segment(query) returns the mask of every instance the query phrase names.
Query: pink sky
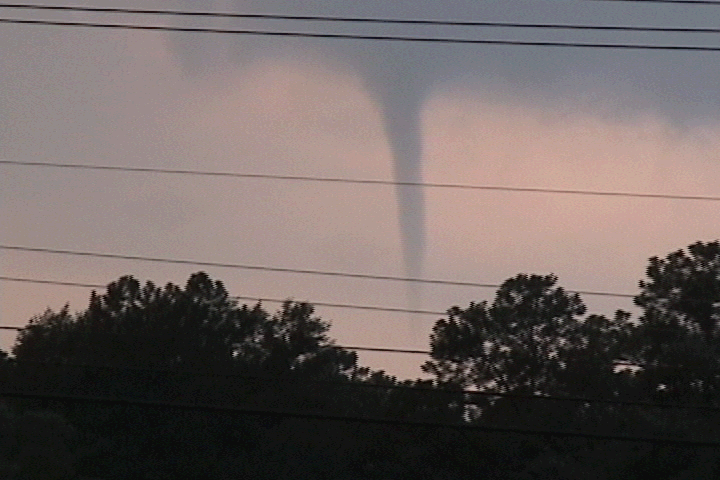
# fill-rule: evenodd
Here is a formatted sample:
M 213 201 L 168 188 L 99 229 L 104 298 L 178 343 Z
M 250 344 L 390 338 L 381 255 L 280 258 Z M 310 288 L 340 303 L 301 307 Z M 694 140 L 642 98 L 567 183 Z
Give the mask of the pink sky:
M 150 166 L 246 172 L 391 179 L 391 158 L 377 106 L 355 75 L 331 62 L 269 57 L 242 69 L 228 68 L 202 80 L 184 78 L 160 35 L 116 33 L 99 36 L 89 33 L 67 38 L 62 65 L 41 68 L 41 45 L 25 53 L 37 65 L 13 64 L 18 77 L 32 80 L 10 84 L 7 90 L 13 109 L 11 142 L 0 151 L 5 159 Z M 394 193 L 390 187 L 221 179 L 2 167 L 2 243 L 10 244 L 297 268 L 394 275 L 403 275 Z M 596 88 L 551 100 L 516 95 L 497 84 L 445 87 L 428 96 L 424 110 L 425 178 L 432 182 L 709 195 L 718 194 L 720 122 L 682 127 L 666 115 L 648 110 L 631 115 L 618 113 L 636 92 Z M 662 255 L 695 241 L 717 239 L 717 203 L 428 189 L 427 277 L 497 283 L 517 273 L 556 273 L 565 288 L 634 293 L 649 256 Z M 331 302 L 405 307 L 403 284 L 213 269 L 204 269 L 225 282 L 231 294 Z M 2 252 L 2 275 L 105 284 L 127 273 L 159 283 L 182 282 L 197 268 Z M 342 344 L 424 348 L 433 318 L 417 322 L 414 339 L 408 332 L 408 316 L 318 308 L 318 314 L 333 321 L 332 335 Z M 1 323 L 19 326 L 48 306 L 58 310 L 67 300 L 75 310 L 86 306 L 88 290 L 3 282 Z M 493 291 L 431 286 L 424 290 L 424 308 L 438 310 L 492 297 Z M 419 358 L 362 354 L 361 360 L 403 376 L 418 375 Z M 632 308 L 628 300 L 584 297 L 591 310 L 610 315 L 615 308 Z M 11 334 L 3 334 L 3 348 L 11 342 Z

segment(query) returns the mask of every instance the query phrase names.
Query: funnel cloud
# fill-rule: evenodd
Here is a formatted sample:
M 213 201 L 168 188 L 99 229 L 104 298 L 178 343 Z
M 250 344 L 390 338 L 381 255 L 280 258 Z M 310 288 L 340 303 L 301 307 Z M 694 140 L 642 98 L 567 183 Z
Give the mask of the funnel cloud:
M 408 100 L 408 104 L 401 107 L 394 105 L 389 106 L 385 105 L 383 109 L 386 134 L 392 151 L 395 181 L 402 183 L 422 183 L 422 139 L 420 129 L 420 112 L 416 101 Z M 399 224 L 402 243 L 405 274 L 411 278 L 422 278 L 423 269 L 426 241 L 425 201 L 423 187 L 411 185 L 396 185 L 396 192 Z M 420 283 L 408 281 L 408 295 L 411 308 L 416 309 L 421 307 Z
M 12 160 L 221 171 L 260 169 L 267 173 L 391 179 L 431 182 L 679 194 L 716 195 L 720 176 L 720 66 L 716 52 L 580 49 L 286 38 L 2 24 L 0 34 L 0 157 Z M 633 293 L 650 255 L 661 255 L 697 240 L 717 239 L 717 208 L 713 203 L 397 187 L 355 188 L 330 184 L 315 189 L 304 183 L 245 182 L 175 175 L 148 175 L 4 166 L 0 189 L 3 243 L 115 253 L 351 271 L 495 283 L 520 273 L 556 273 L 566 288 Z M 447 0 L 442 2 L 358 0 L 124 0 L 123 4 L 134 8 L 309 15 L 612 25 L 642 25 L 715 28 L 720 22 L 720 8 L 645 2 L 568 2 Z M 470 28 L 174 17 L 7 11 L 17 17 L 241 29 L 573 42 L 712 45 L 716 37 L 698 34 Z M 338 281 L 332 278 L 217 268 L 207 273 L 224 280 L 233 294 L 376 306 L 415 306 L 434 311 L 492 298 L 493 290 L 390 282 Z M 103 284 L 122 275 L 176 283 L 184 281 L 195 267 L 3 252 L 4 275 Z M 341 343 L 425 349 L 433 317 L 413 318 L 409 334 L 407 313 L 317 306 L 320 317 L 333 319 L 333 335 Z M 88 290 L 68 287 L 2 282 L 2 323 L 21 326 L 45 307 L 86 306 Z M 409 379 L 421 374 L 415 356 L 360 353 L 363 364 Z M 589 311 L 611 315 L 617 308 L 633 309 L 630 300 L 586 297 Z M 10 347 L 14 336 L 9 332 L 0 339 L 0 348 Z M 92 0 L 93 6 L 117 6 L 117 0 Z
M 376 96 L 380 106 L 386 136 L 391 150 L 394 176 L 394 180 L 399 183 L 421 183 L 423 179 L 423 154 L 422 111 L 426 93 L 420 80 L 411 65 L 418 57 L 417 52 L 410 47 L 395 47 L 395 58 L 402 61 L 389 63 L 385 71 L 377 71 L 367 82 L 369 91 Z M 416 185 L 396 185 L 397 208 L 403 254 L 403 263 L 406 276 L 410 278 L 419 278 L 423 277 L 426 243 L 426 214 L 424 188 Z M 419 282 L 407 282 L 408 305 L 412 309 L 420 309 L 422 305 L 422 288 Z
M 422 108 L 425 99 L 427 82 L 416 68 L 423 63 L 416 46 L 408 45 L 390 45 L 345 43 L 328 46 L 326 42 L 314 49 L 305 42 L 288 39 L 261 42 L 257 39 L 245 38 L 239 40 L 214 37 L 209 39 L 202 35 L 172 35 L 170 44 L 187 76 L 200 76 L 219 72 L 223 63 L 242 66 L 258 58 L 276 55 L 300 54 L 309 57 L 327 53 L 359 75 L 368 93 L 378 104 L 393 162 L 394 180 L 401 183 L 422 183 Z M 422 278 L 426 243 L 426 220 L 424 192 L 421 186 L 397 185 L 396 192 L 399 231 L 401 239 L 404 271 L 406 276 L 412 278 Z M 421 309 L 421 285 L 417 282 L 407 282 L 408 303 L 411 309 Z M 242 1 L 233 6 L 225 2 L 209 2 L 208 9 L 223 11 L 231 9 L 244 12 Z
M 485 48 L 392 42 L 334 41 L 290 38 L 230 37 L 195 34 L 168 34 L 168 43 L 188 75 L 205 75 L 224 70 L 229 64 L 239 68 L 270 57 L 293 57 L 327 64 L 354 72 L 378 106 L 392 158 L 395 181 L 403 183 L 423 182 L 423 147 L 422 112 L 430 95 L 448 86 L 470 86 L 477 92 L 494 90 L 514 100 L 560 108 L 564 105 L 581 106 L 615 118 L 634 118 L 644 111 L 665 117 L 678 125 L 703 123 L 706 119 L 715 117 L 719 100 L 717 78 L 719 68 L 717 62 L 706 62 L 700 54 L 592 49 Z M 404 2 L 309 0 L 292 8 L 292 13 L 369 17 L 474 18 L 501 21 L 514 21 L 586 23 L 588 18 L 599 24 L 644 23 L 650 12 L 661 22 L 672 23 L 682 18 L 683 22 L 702 24 L 709 19 L 710 10 L 669 8 L 661 9 L 638 5 L 609 6 L 598 4 L 575 4 L 559 2 L 538 7 L 535 2 L 474 2 L 462 0 L 432 4 L 419 8 Z M 425 194 L 421 186 L 397 185 L 396 193 L 399 230 L 402 244 L 405 275 L 414 278 L 423 277 L 427 242 Z M 373 34 L 402 35 L 413 34 L 488 38 L 488 30 L 413 30 L 409 27 L 327 25 L 313 23 L 310 27 L 288 22 L 266 23 L 247 21 L 242 26 L 295 31 L 303 30 Z M 541 32 L 525 29 L 502 34 L 492 31 L 499 38 L 540 41 L 592 41 L 616 43 L 638 43 L 638 39 L 630 35 L 578 32 L 573 33 Z M 184 9 L 269 13 L 286 13 L 287 3 L 270 0 L 178 0 Z M 419 282 L 407 282 L 408 305 L 413 309 L 421 309 L 423 296 Z M 643 37 L 643 43 L 672 43 L 678 40 L 669 35 L 654 34 Z M 206 20 L 210 24 L 226 28 L 228 21 Z M 193 25 L 202 24 L 202 19 L 191 19 Z

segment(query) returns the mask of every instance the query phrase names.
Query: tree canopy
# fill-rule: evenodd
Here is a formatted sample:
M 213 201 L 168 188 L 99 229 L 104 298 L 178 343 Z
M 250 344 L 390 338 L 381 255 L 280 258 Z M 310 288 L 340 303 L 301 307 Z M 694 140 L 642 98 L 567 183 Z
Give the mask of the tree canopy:
M 19 361 L 37 360 L 101 365 L 138 366 L 164 368 L 191 368 L 223 371 L 235 367 L 250 371 L 282 372 L 295 371 L 315 375 L 347 375 L 355 363 L 355 354 L 335 348 L 327 335 L 329 324 L 314 316 L 312 305 L 287 302 L 277 314 L 271 316 L 258 304 L 253 307 L 241 306 L 231 298 L 221 282 L 212 280 L 204 272 L 191 275 L 184 288 L 168 283 L 163 289 L 148 281 L 144 286 L 133 277 L 127 276 L 109 284 L 104 294 L 92 293 L 87 310 L 73 316 L 66 307 L 58 312 L 49 311 L 31 320 L 27 328 L 21 332 L 12 351 L 13 357 Z
M 502 283 L 492 300 L 471 301 L 467 307 L 453 306 L 436 322 L 429 340 L 431 355 L 421 366 L 429 378 L 405 380 L 359 365 L 356 353 L 339 347 L 330 336 L 331 323 L 316 315 L 310 303 L 287 301 L 272 313 L 259 304 L 239 304 L 220 283 L 203 272 L 193 273 L 183 287 L 169 283 L 162 287 L 126 275 L 109 284 L 104 292 L 92 292 L 86 309 L 71 314 L 68 306 L 32 317 L 8 355 L 0 350 L 0 379 L 6 392 L 102 397 L 160 403 L 156 407 L 56 400 L 6 398 L 0 409 L 0 474 L 17 478 L 180 478 L 337 479 L 438 478 L 550 478 L 661 479 L 707 478 L 720 475 L 720 457 L 715 450 L 669 446 L 660 441 L 629 444 L 597 439 L 539 436 L 532 431 L 588 432 L 594 435 L 666 437 L 720 442 L 720 242 L 698 242 L 662 257 L 651 257 L 635 301 L 640 315 L 618 310 L 610 317 L 589 312 L 580 295 L 563 289 L 555 275 L 519 274 Z M 410 423 L 391 425 L 321 419 L 322 415 L 393 419 Z M 415 421 L 487 428 L 492 431 L 459 431 L 451 428 L 412 426 Z M 173 404 L 216 406 L 216 412 L 164 407 Z M 492 433 L 493 427 L 514 428 L 528 433 Z M 296 418 L 286 412 L 314 414 L 318 417 Z

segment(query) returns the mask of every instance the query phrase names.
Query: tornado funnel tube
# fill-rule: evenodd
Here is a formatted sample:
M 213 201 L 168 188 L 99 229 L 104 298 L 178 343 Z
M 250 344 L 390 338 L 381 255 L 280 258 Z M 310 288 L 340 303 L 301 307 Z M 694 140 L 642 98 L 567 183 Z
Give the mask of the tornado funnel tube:
M 422 183 L 422 142 L 420 100 L 416 95 L 399 96 L 387 100 L 383 107 L 385 129 L 392 153 L 395 182 Z M 405 273 L 408 278 L 422 278 L 426 243 L 425 202 L 423 187 L 416 185 L 396 185 L 397 205 Z M 407 293 L 409 308 L 419 310 L 422 306 L 422 288 L 419 282 L 407 282 Z

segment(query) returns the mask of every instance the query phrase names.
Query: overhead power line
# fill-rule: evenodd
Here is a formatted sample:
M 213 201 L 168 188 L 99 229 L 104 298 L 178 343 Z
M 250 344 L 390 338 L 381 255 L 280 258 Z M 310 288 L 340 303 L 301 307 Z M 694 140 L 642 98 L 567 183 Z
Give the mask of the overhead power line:
M 432 353 L 428 350 L 412 349 L 386 348 L 387 347 L 372 347 L 348 345 L 334 345 L 330 348 L 334 348 L 350 350 L 372 352 L 391 353 L 414 354 L 429 355 Z M 28 329 L 27 327 L 4 325 L 0 325 L 0 330 L 22 331 Z
M 443 26 L 459 27 L 520 28 L 546 30 L 585 30 L 678 33 L 720 33 L 720 28 L 677 27 L 650 26 L 574 24 L 540 23 L 504 22 L 453 20 L 384 18 L 341 16 L 269 14 L 159 9 L 147 9 L 108 7 L 28 4 L 0 3 L 0 8 L 37 11 L 50 11 L 125 14 L 130 14 L 143 16 L 169 16 L 235 19 L 276 20 L 312 22 L 406 25 Z
M 199 377 L 219 378 L 316 385 L 323 385 L 335 387 L 345 387 L 374 390 L 397 391 L 407 391 L 426 394 L 454 395 L 466 397 L 462 402 L 465 405 L 477 405 L 479 401 L 468 399 L 467 397 L 483 397 L 504 398 L 533 401 L 542 401 L 603 404 L 608 405 L 635 406 L 652 408 L 707 411 L 720 411 L 720 407 L 714 405 L 667 403 L 661 403 L 637 400 L 626 400 L 618 398 L 605 398 L 574 396 L 566 396 L 535 394 L 526 394 L 485 390 L 452 389 L 423 386 L 394 384 L 388 385 L 363 381 L 358 381 L 348 378 L 344 381 L 316 379 L 277 375 L 263 375 L 239 373 L 225 373 L 209 371 L 166 368 L 136 367 L 113 365 L 79 364 L 62 362 L 26 361 L 18 361 L 11 358 L 10 363 L 15 366 L 58 367 L 65 367 L 73 369 L 100 370 L 122 372 L 133 372 L 155 374 L 168 374 L 187 375 Z M 338 348 L 350 348 L 352 347 L 332 346 Z
M 20 161 L 4 159 L 0 159 L 0 165 L 33 167 L 109 171 L 136 173 L 161 174 L 252 179 L 348 184 L 392 186 L 414 186 L 428 188 L 487 191 L 557 194 L 592 196 L 678 200 L 709 201 L 720 201 L 720 196 L 648 193 L 636 192 L 602 191 L 575 189 L 560 189 L 540 187 L 529 187 L 463 184 L 430 182 L 409 182 L 375 179 L 360 179 L 312 176 L 230 172 L 144 167 L 97 165 L 28 161 Z
M 654 4 L 654 3 L 661 4 L 679 4 L 700 5 L 719 6 L 720 2 L 713 0 L 584 0 L 588 1 L 614 3 L 622 4 L 623 3 L 631 3 Z
M 108 29 L 204 33 L 254 36 L 289 37 L 300 38 L 333 39 L 425 43 L 479 45 L 518 46 L 605 49 L 636 50 L 712 52 L 720 52 L 720 46 L 656 44 L 601 43 L 513 40 L 412 36 L 373 35 L 291 31 L 279 31 L 248 29 L 231 29 L 200 27 L 176 27 L 161 25 L 145 25 L 126 23 L 114 23 L 42 20 L 13 18 L 0 18 L 0 23 L 23 25 L 51 26 Z
M 333 345 L 332 348 L 364 352 L 403 354 L 409 354 L 431 356 L 432 354 L 431 350 L 412 349 L 408 349 L 385 347 L 375 347 L 348 345 L 341 344 L 339 345 Z M 617 367 L 630 367 L 647 368 L 646 364 L 625 360 L 616 360 L 611 363 Z M 27 329 L 28 327 L 5 325 L 0 325 L 0 330 L 3 330 L 19 332 Z M 675 367 L 663 364 L 663 368 L 685 368 L 683 367 Z M 309 302 L 313 305 L 317 305 L 313 302 Z M 475 391 L 469 391 L 471 394 Z M 498 395 L 503 396 L 504 394 Z
M 407 354 L 424 355 L 429 356 L 433 353 L 429 350 L 393 348 L 387 347 L 373 347 L 349 345 L 334 345 L 333 348 L 365 352 L 386 353 Z M 623 367 L 637 367 L 644 368 L 647 366 L 641 363 L 624 360 L 616 360 L 612 362 L 614 366 Z M 27 327 L 4 325 L 0 325 L 0 330 L 14 331 L 19 332 L 28 328 Z M 670 366 L 662 366 L 666 368 L 673 368 Z M 309 302 L 313 305 L 317 305 L 314 302 Z
M 315 306 L 348 309 L 374 311 L 397 313 L 404 313 L 435 316 L 440 315 L 445 315 L 447 312 L 438 311 L 379 306 L 338 303 L 326 302 L 308 302 Z M 62 281 L 22 278 L 18 277 L 0 276 L 0 281 L 5 281 L 27 283 L 90 288 L 105 288 L 107 285 Z M 240 296 L 233 295 L 231 298 L 238 300 L 262 302 L 283 303 L 291 299 L 285 299 L 262 297 Z
M 432 428 L 445 428 L 466 431 L 476 431 L 496 433 L 511 433 L 562 437 L 587 438 L 633 442 L 640 442 L 702 447 L 702 446 L 719 447 L 720 442 L 714 441 L 656 437 L 652 436 L 633 436 L 614 434 L 603 434 L 575 431 L 489 426 L 465 423 L 466 424 L 376 417 L 359 416 L 325 413 L 315 413 L 284 409 L 256 408 L 145 400 L 127 398 L 71 395 L 14 391 L 3 387 L 0 391 L 0 396 L 11 398 L 68 401 L 112 405 L 139 406 L 209 412 L 214 413 L 228 413 L 249 414 L 280 417 L 288 417 L 363 423 Z
M 498 288 L 502 285 L 495 284 L 448 280 L 413 278 L 396 276 L 354 273 L 266 266 L 176 259 L 92 252 L 8 245 L 0 245 L 0 250 L 4 250 L 86 257 L 139 261 L 159 263 L 188 265 L 274 272 L 359 279 L 383 281 L 410 282 L 427 284 L 484 288 Z M 626 298 L 634 298 L 636 295 L 609 292 L 576 290 L 566 290 L 570 293 L 595 296 Z
M 389 307 L 359 305 L 309 301 L 305 303 L 315 306 L 325 306 L 341 308 L 406 313 L 423 313 L 431 315 L 445 315 L 449 312 L 415 310 Z M 7 281 L 38 284 L 43 284 L 89 288 L 106 288 L 108 285 L 75 282 L 0 276 L 0 281 Z M 388 347 L 374 347 L 350 345 L 334 345 L 334 347 L 349 350 L 383 353 L 413 354 L 431 356 L 432 352 L 428 350 L 392 348 Z M 244 296 L 229 296 L 230 299 L 256 301 L 260 302 L 265 301 L 283 303 L 291 299 L 273 299 Z M 647 368 L 645 364 L 628 360 L 614 360 L 613 364 L 618 367 L 634 367 Z M 0 325 L 0 330 L 21 331 L 28 327 Z M 667 328 L 662 326 L 647 327 L 656 330 L 663 330 Z M 666 365 L 665 368 L 673 368 Z
M 380 306 L 309 301 L 302 301 L 290 298 L 283 299 L 252 296 L 246 296 L 230 295 L 230 299 L 259 302 L 269 302 L 282 304 L 288 301 L 306 303 L 315 306 L 359 310 L 417 314 L 436 316 L 448 315 L 448 311 L 440 311 L 422 310 Z M 84 288 L 106 288 L 107 284 L 88 283 L 4 276 L 0 276 L 0 281 L 77 287 Z M 360 351 L 387 353 L 393 353 L 430 355 L 433 353 L 429 350 L 358 346 L 350 345 L 338 345 L 337 348 Z M 648 366 L 638 362 L 626 360 L 615 360 L 613 364 L 619 367 L 625 366 L 644 368 Z M 655 325 L 643 327 L 652 330 L 676 330 L 672 327 L 668 326 Z M 0 325 L 0 330 L 20 331 L 26 327 Z M 665 365 L 666 369 L 673 367 Z
M 373 347 L 349 345 L 344 345 L 334 345 L 333 348 L 365 352 L 387 353 L 406 354 L 424 355 L 429 356 L 433 354 L 430 350 L 393 348 L 387 347 Z M 616 360 L 611 363 L 618 367 L 632 367 L 647 368 L 647 365 L 640 362 L 635 362 L 627 360 Z M 16 331 L 17 332 L 27 329 L 27 327 L 4 325 L 0 325 L 0 330 Z M 683 367 L 675 367 L 668 365 L 663 365 L 663 368 L 685 368 Z M 313 305 L 317 305 L 313 302 L 308 302 Z M 656 328 L 660 329 L 663 327 L 658 327 Z

